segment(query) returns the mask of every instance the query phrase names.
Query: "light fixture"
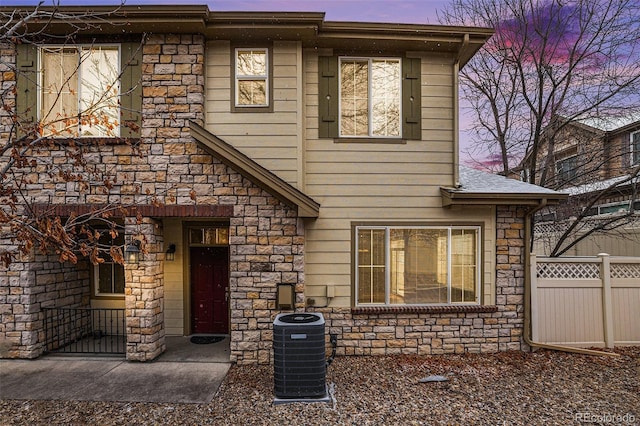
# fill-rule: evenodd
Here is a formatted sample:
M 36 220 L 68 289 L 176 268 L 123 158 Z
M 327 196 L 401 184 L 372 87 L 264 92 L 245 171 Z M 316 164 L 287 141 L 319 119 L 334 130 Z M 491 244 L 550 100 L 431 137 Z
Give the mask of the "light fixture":
M 176 246 L 174 243 L 170 243 L 166 251 L 165 261 L 173 261 L 175 260 Z
M 135 264 L 139 264 L 141 250 L 140 249 L 140 240 L 132 240 L 125 248 L 125 255 L 128 263 Z

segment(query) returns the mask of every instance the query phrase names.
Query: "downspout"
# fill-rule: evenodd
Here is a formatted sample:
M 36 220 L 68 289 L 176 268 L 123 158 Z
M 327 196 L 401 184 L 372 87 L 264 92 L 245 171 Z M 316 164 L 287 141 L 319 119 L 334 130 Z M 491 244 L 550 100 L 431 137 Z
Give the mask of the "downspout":
M 453 116 L 453 187 L 460 188 L 459 165 L 460 160 L 459 151 L 459 117 L 460 113 L 459 108 L 459 80 L 460 62 L 463 52 L 469 46 L 469 34 L 465 33 L 463 37 L 461 45 L 453 65 Z
M 536 342 L 532 341 L 531 334 L 531 271 L 530 252 L 528 245 L 532 238 L 531 220 L 534 214 L 543 208 L 547 205 L 547 199 L 542 199 L 539 204 L 528 211 L 525 215 L 525 279 L 525 301 L 523 338 L 526 344 L 533 348 L 540 348 L 559 351 L 589 355 L 603 355 L 617 357 L 621 355 L 615 353 L 558 345 Z

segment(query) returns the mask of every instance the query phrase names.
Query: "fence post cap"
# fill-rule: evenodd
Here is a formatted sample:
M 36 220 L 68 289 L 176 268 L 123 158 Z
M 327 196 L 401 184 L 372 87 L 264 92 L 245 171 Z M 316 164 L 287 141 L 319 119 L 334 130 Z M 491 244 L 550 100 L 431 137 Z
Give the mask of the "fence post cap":
M 607 253 L 598 253 L 597 256 L 602 257 L 606 257 L 611 256 Z

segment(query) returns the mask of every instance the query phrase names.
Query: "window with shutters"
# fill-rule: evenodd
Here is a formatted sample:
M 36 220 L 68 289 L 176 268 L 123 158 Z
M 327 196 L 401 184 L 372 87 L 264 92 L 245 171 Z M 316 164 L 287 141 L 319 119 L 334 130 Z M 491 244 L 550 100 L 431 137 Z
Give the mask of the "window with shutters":
M 335 57 L 319 57 L 319 137 L 349 140 L 357 140 L 398 141 L 404 139 L 421 140 L 421 127 L 420 58 L 368 57 Z
M 38 117 L 45 135 L 68 137 L 78 136 L 101 137 L 119 137 L 119 96 L 120 92 L 119 75 L 119 46 L 69 46 L 46 46 L 39 49 L 41 69 L 40 73 Z
M 18 46 L 18 84 L 17 105 L 19 120 L 35 123 L 40 136 L 65 138 L 74 137 L 98 137 L 102 138 L 137 137 L 140 125 L 141 107 L 141 68 L 140 63 L 141 49 L 138 43 L 115 44 Z
M 401 67 L 399 59 L 370 58 L 340 58 L 339 72 L 340 112 L 339 133 L 341 137 L 400 137 L 401 97 Z

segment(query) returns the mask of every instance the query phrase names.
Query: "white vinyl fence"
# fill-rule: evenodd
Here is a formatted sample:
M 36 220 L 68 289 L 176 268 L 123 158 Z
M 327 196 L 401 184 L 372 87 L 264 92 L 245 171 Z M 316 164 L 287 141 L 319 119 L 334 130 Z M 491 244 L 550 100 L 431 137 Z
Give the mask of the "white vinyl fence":
M 531 256 L 531 295 L 532 337 L 535 342 L 580 347 L 604 347 L 611 348 L 615 346 L 640 345 L 640 257 L 613 257 L 606 254 L 601 254 L 596 257 L 570 257 L 552 258 Z

